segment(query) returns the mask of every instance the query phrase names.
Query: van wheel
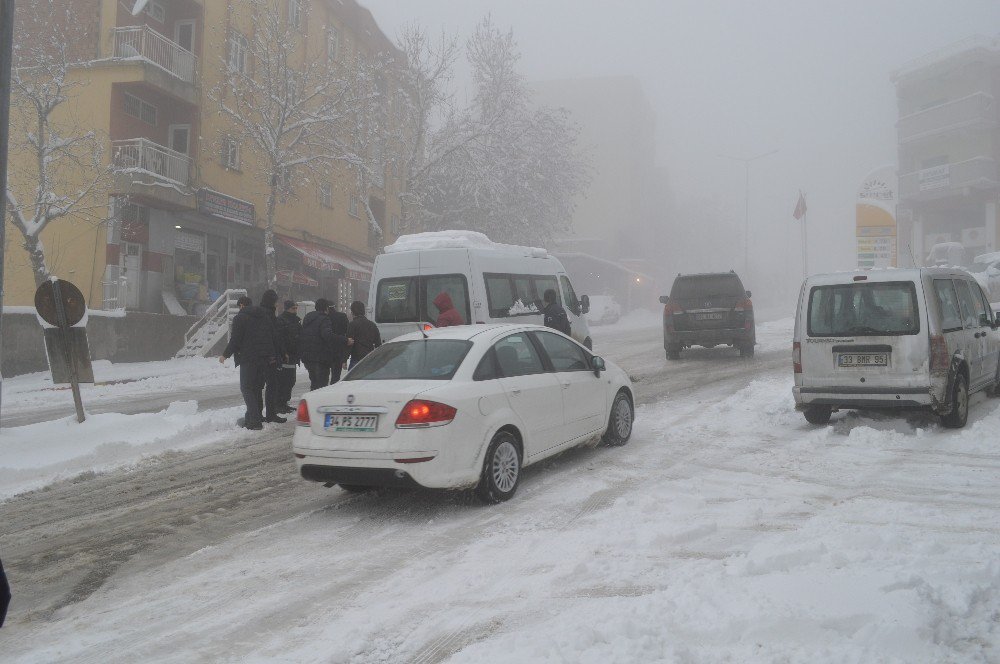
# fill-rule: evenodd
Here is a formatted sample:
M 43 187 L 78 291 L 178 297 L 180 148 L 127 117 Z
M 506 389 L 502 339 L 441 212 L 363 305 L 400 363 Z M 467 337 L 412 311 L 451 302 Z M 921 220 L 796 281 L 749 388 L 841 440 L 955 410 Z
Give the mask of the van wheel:
M 951 398 L 952 406 L 951 411 L 941 417 L 942 424 L 948 428 L 963 428 L 967 422 L 969 401 L 968 381 L 963 373 L 956 374 L 953 385 Z
M 740 357 L 754 357 L 755 350 L 753 345 L 748 346 L 741 346 L 739 350 L 740 350 Z
M 484 503 L 493 504 L 505 501 L 512 497 L 516 491 L 520 478 L 521 458 L 516 439 L 509 431 L 499 431 L 494 436 L 487 450 L 481 475 L 480 480 L 475 490 L 477 495 Z
M 810 405 L 805 408 L 803 412 L 805 418 L 810 424 L 819 425 L 824 425 L 830 422 L 832 411 L 832 407 L 825 405 Z
M 631 436 L 634 419 L 634 411 L 627 393 L 623 390 L 618 392 L 612 405 L 607 428 L 602 441 L 609 446 L 621 446 L 626 444 Z

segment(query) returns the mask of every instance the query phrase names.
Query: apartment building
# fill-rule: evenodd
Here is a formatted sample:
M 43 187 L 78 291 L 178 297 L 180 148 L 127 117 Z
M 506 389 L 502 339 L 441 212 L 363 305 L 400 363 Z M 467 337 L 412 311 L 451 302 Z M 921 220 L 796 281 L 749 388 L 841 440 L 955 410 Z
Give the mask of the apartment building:
M 231 126 L 209 94 L 224 76 L 255 73 L 247 42 L 255 29 L 242 0 L 66 0 L 61 3 L 74 32 L 74 78 L 83 83 L 62 113 L 91 128 L 106 141 L 105 160 L 114 167 L 113 185 L 107 195 L 105 223 L 84 222 L 71 216 L 53 223 L 42 236 L 52 273 L 75 282 L 88 297 L 90 306 L 196 315 L 226 289 L 246 288 L 255 296 L 266 287 L 264 221 L 268 189 L 245 146 L 229 138 Z M 290 169 L 275 211 L 275 254 L 280 295 L 299 299 L 331 298 L 345 306 L 355 299 L 366 299 L 373 258 L 382 245 L 391 242 L 402 213 L 399 194 L 403 181 L 388 155 L 364 202 L 355 177 L 346 167 L 336 166 L 324 177 L 310 177 Z M 398 54 L 367 10 L 352 0 L 268 0 L 303 37 L 304 57 L 342 68 L 380 53 Z M 35 283 L 15 229 L 8 229 L 6 303 L 30 305 Z M 29 3 L 19 3 L 15 39 L 36 39 Z M 367 216 L 365 201 L 380 229 L 377 233 Z
M 1000 38 L 972 37 L 923 56 L 905 64 L 891 75 L 898 98 L 899 118 L 897 123 L 899 192 L 898 225 L 898 259 L 900 265 L 933 264 L 932 250 L 935 245 L 960 242 L 966 266 L 977 254 L 998 250 L 998 215 L 1000 136 Z M 953 263 L 956 259 L 953 251 L 944 253 Z

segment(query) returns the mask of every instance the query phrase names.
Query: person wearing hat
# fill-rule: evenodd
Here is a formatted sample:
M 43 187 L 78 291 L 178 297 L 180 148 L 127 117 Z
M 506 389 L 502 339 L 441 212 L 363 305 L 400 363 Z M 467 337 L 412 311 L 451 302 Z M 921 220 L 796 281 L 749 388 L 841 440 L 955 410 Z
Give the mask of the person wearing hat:
M 296 380 L 297 367 L 300 362 L 300 348 L 301 320 L 297 314 L 297 303 L 292 300 L 285 300 L 283 307 L 283 313 L 277 317 L 277 323 L 280 342 L 284 351 L 284 355 L 278 380 L 277 400 L 279 412 L 290 413 L 296 410 L 290 403 L 292 393 Z

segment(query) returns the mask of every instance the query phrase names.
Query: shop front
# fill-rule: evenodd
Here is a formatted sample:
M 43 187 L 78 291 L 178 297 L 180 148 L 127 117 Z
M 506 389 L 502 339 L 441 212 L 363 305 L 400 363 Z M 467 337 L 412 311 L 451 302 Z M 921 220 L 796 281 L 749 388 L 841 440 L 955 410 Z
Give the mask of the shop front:
M 277 235 L 277 246 L 278 280 L 281 296 L 296 300 L 315 300 L 322 297 L 333 302 L 339 310 L 346 311 L 354 300 L 367 301 L 372 264 L 363 258 L 349 256 L 346 252 L 305 240 Z

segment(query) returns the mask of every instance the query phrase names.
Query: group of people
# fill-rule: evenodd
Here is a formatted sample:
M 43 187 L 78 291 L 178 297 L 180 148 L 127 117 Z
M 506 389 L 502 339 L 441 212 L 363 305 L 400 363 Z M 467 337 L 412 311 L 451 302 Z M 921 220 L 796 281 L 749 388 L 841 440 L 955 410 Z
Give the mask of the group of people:
M 283 423 L 288 420 L 282 415 L 296 411 L 290 403 L 298 365 L 303 364 L 309 373 L 310 389 L 314 390 L 339 381 L 343 369 L 356 363 L 382 344 L 377 326 L 365 317 L 365 305 L 357 300 L 350 305 L 351 321 L 328 300 L 320 298 L 304 321 L 299 318 L 297 302 L 285 300 L 282 313 L 277 315 L 278 294 L 273 290 L 263 292 L 257 307 L 247 295 L 237 301 L 239 311 L 233 319 L 229 342 L 219 360 L 222 364 L 231 356 L 240 370 L 240 389 L 246 405 L 245 416 L 237 421 L 237 425 L 253 430 L 260 430 L 265 422 Z

